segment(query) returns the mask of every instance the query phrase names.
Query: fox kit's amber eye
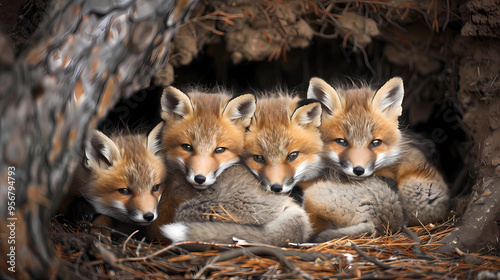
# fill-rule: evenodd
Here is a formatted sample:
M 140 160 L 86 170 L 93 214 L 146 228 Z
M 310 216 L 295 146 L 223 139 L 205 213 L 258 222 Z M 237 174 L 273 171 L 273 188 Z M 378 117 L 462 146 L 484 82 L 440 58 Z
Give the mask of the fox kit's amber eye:
M 287 156 L 287 161 L 291 161 L 295 160 L 298 156 L 299 152 L 296 151 L 291 153 Z
M 346 140 L 341 138 L 336 138 L 338 139 L 334 139 L 334 143 L 335 142 L 340 145 L 343 146 L 347 146 L 348 144 Z
M 223 152 L 227 149 L 223 147 L 219 147 L 215 149 L 214 153 L 217 154 L 223 153 Z
M 181 147 L 186 151 L 191 152 L 193 151 L 193 147 L 191 145 L 187 144 L 182 144 Z
M 253 155 L 254 162 L 255 161 L 259 163 L 264 163 L 264 158 L 260 155 Z
M 125 188 L 120 188 L 122 189 L 118 189 L 118 192 L 123 195 L 130 195 L 131 193 L 131 191 L 129 189 Z
M 382 144 L 382 140 L 378 139 L 376 139 L 374 140 L 370 143 L 371 148 L 372 147 L 377 147 L 381 145 Z
M 159 191 L 160 187 L 160 184 L 157 184 L 152 187 L 152 192 L 156 192 Z

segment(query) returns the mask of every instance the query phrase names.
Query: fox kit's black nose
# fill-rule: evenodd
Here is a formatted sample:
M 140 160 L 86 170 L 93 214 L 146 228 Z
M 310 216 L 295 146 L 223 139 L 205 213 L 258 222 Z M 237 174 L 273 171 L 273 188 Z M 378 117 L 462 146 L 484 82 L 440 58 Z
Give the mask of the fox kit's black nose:
M 363 167 L 359 166 L 357 166 L 353 168 L 353 173 L 358 176 L 359 176 L 363 175 L 365 171 Z
M 194 177 L 194 181 L 199 184 L 203 184 L 206 180 L 206 177 L 202 175 L 197 175 Z
M 143 215 L 144 220 L 148 221 L 149 222 L 153 220 L 154 218 L 154 214 L 150 212 L 148 212 Z
M 281 192 L 283 188 L 282 189 L 282 185 L 278 184 L 274 184 L 272 185 L 271 185 L 270 189 L 272 190 L 270 191 L 277 192 Z

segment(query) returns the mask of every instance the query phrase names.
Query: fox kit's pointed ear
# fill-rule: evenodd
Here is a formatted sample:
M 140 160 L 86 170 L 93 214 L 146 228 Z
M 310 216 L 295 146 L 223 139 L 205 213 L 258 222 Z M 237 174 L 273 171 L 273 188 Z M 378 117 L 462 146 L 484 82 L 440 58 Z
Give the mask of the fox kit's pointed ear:
M 404 94 L 404 90 L 403 81 L 400 77 L 394 77 L 384 84 L 374 95 L 372 101 L 372 106 L 377 109 L 384 114 L 389 117 L 393 117 L 398 118 L 402 113 L 402 102 Z
M 292 123 L 295 123 L 301 126 L 306 127 L 310 126 L 317 127 L 321 126 L 321 115 L 322 111 L 321 104 L 315 100 L 311 99 L 306 99 L 308 100 L 303 100 L 299 102 L 295 110 L 292 114 L 291 119 Z
M 175 120 L 184 119 L 189 116 L 193 114 L 194 109 L 192 103 L 190 99 L 186 94 L 174 87 L 169 86 L 164 89 L 163 94 L 161 98 L 162 116 L 163 120 L 167 120 L 173 117 Z
M 103 133 L 98 131 L 94 131 L 90 137 L 86 144 L 85 150 L 86 162 L 86 166 L 92 169 L 100 168 L 102 169 L 106 169 L 112 166 L 115 162 L 121 158 L 119 150 L 115 143 L 108 137 Z
M 324 108 L 324 111 L 331 115 L 333 115 L 336 111 L 341 109 L 342 107 L 341 99 L 335 89 L 326 82 L 319 78 L 314 77 L 310 79 L 307 95 L 307 99 L 315 99 L 321 102 Z
M 254 95 L 250 94 L 244 94 L 231 99 L 225 106 L 223 112 L 223 117 L 230 119 L 234 124 L 241 125 L 246 128 L 250 125 L 251 121 L 256 109 L 256 100 Z
M 163 122 L 160 122 L 159 124 L 154 127 L 148 135 L 147 138 L 147 149 L 155 154 L 159 152 L 162 148 L 161 141 L 161 137 L 163 125 Z

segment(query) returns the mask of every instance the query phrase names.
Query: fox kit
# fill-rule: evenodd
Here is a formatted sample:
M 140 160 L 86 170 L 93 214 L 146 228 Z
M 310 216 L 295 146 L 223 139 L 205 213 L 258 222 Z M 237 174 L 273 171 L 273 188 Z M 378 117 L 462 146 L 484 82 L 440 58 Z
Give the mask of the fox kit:
M 243 95 L 233 98 L 226 94 L 216 93 L 212 94 L 197 92 L 184 93 L 169 86 L 162 95 L 162 116 L 165 121 L 165 127 L 163 135 L 163 142 L 171 175 L 162 200 L 160 218 L 154 223 L 159 227 L 156 233 L 168 238 L 174 243 L 187 240 L 232 243 L 232 237 L 244 238 L 283 246 L 288 240 L 298 242 L 305 241 L 311 232 L 307 216 L 302 208 L 287 197 L 277 197 L 266 194 L 261 188 L 259 183 L 245 166 L 237 163 L 243 152 L 245 132 L 255 111 L 255 99 L 253 95 Z M 225 223 L 220 222 L 216 217 L 221 217 Z M 277 229 L 287 229 L 282 233 Z
M 308 90 L 308 98 L 318 99 L 323 105 L 323 110 L 321 131 L 327 155 L 340 170 L 353 179 L 365 178 L 374 174 L 391 178 L 397 181 L 398 191 L 409 216 L 409 224 L 427 223 L 436 221 L 446 215 L 449 199 L 448 188 L 441 175 L 432 167 L 428 163 L 424 155 L 404 137 L 398 128 L 398 118 L 402 112 L 402 103 L 404 92 L 402 78 L 396 77 L 391 79 L 379 89 L 375 91 L 366 86 L 358 88 L 346 89 L 335 89 L 320 78 L 311 78 Z
M 115 134 L 109 137 L 98 131 L 93 132 L 85 148 L 85 158 L 83 164 L 77 167 L 68 192 L 60 207 L 60 212 L 67 213 L 77 219 L 83 218 L 91 220 L 95 214 L 101 214 L 94 220 L 94 224 L 101 224 L 113 227 L 112 219 L 130 224 L 141 226 L 148 225 L 158 218 L 158 210 L 157 206 L 162 194 L 165 171 L 165 166 L 159 153 L 161 147 L 158 136 L 161 130 L 161 124 L 158 124 L 148 135 L 120 134 Z M 74 204 L 75 199 L 87 201 L 92 207 L 89 212 L 85 212 L 80 208 L 82 204 Z
M 162 111 L 162 117 L 166 122 L 163 138 L 163 144 L 170 163 L 174 162 L 184 171 L 187 180 L 197 189 L 205 189 L 215 182 L 217 177 L 227 168 L 238 162 L 243 152 L 243 142 L 245 130 L 248 126 L 255 111 L 256 104 L 255 97 L 249 93 L 233 98 L 229 95 L 220 93 L 216 94 L 204 93 L 195 91 L 186 94 L 173 87 L 167 87 L 161 99 Z
M 168 183 L 161 202 L 160 211 L 160 217 L 149 230 L 150 236 L 157 236 L 161 234 L 158 230 L 159 226 L 173 222 L 176 209 L 184 201 L 199 195 L 197 191 L 206 189 L 216 182 L 218 176 L 223 173 L 225 169 L 237 163 L 243 151 L 243 142 L 245 131 L 248 126 L 255 111 L 256 101 L 254 95 L 246 94 L 233 98 L 227 93 L 208 93 L 195 90 L 185 93 L 173 87 L 166 87 L 161 98 L 162 117 L 165 123 L 162 138 L 162 143 L 168 169 Z
M 245 144 L 244 161 L 253 173 L 260 179 L 265 190 L 285 193 L 290 192 L 297 183 L 310 180 L 318 176 L 324 164 L 320 155 L 323 148 L 323 144 L 320 132 L 318 128 L 321 123 L 321 103 L 308 100 L 301 101 L 298 97 L 282 94 L 275 96 L 270 96 L 259 98 L 256 112 L 245 138 Z
M 198 191 L 198 196 L 186 201 L 179 206 L 175 215 L 175 223 L 164 225 L 160 227 L 161 234 L 169 239 L 174 243 L 191 240 L 197 241 L 224 243 L 233 243 L 233 237 L 260 242 L 277 246 L 285 246 L 290 242 L 305 242 L 309 237 L 312 231 L 306 212 L 291 197 L 273 194 L 262 189 L 258 181 L 245 166 L 239 164 L 231 167 L 221 174 L 215 183 L 207 189 Z
M 386 231 L 396 232 L 404 228 L 407 222 L 405 214 L 398 195 L 388 183 L 376 177 L 369 177 L 359 181 L 347 181 L 333 178 L 317 181 L 304 192 L 304 208 L 308 214 L 316 234 L 312 238 L 311 242 L 322 242 L 348 235 L 357 235 L 365 233 L 384 235 Z

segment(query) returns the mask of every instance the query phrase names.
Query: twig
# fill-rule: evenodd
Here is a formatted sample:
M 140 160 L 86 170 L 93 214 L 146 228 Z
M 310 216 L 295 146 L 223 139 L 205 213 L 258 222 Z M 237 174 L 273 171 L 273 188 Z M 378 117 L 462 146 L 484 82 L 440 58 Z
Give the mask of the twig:
M 315 31 L 313 30 L 314 35 L 325 39 L 335 39 L 337 38 L 339 34 L 336 32 L 335 32 L 331 34 L 325 34 L 321 31 Z
M 271 256 L 276 258 L 281 264 L 284 268 L 294 273 L 297 273 L 301 278 L 308 279 L 315 279 L 315 277 L 305 272 L 295 265 L 294 262 L 287 258 L 285 254 L 289 250 L 282 250 L 278 248 L 264 247 L 252 247 L 236 249 L 226 252 L 220 254 L 209 261 L 211 263 L 219 262 L 235 258 L 250 253 L 259 256 Z
M 238 223 L 231 214 L 227 211 L 226 210 L 219 202 L 219 206 L 229 217 L 234 223 Z
M 146 238 L 145 235 L 139 244 L 137 245 L 135 255 L 137 256 L 141 253 L 139 253 L 142 248 L 142 246 Z M 151 248 L 151 243 L 148 249 L 148 252 L 150 252 Z
M 212 216 L 218 218 L 223 224 L 224 222 L 224 220 L 229 220 L 229 218 L 224 217 L 219 214 L 215 211 L 211 205 L 210 208 L 211 209 L 213 213 L 203 213 L 202 215 Z
M 126 251 L 126 246 L 129 240 L 138 232 L 140 231 L 138 230 L 135 231 L 127 237 L 127 238 L 123 244 L 122 251 L 124 255 Z
M 386 269 L 395 268 L 383 263 L 379 260 L 376 258 L 369 255 L 360 249 L 359 249 L 355 243 L 351 241 L 350 244 L 351 247 L 362 257 L 368 261 L 382 268 L 382 269 Z
M 273 266 L 266 272 L 266 273 L 262 275 L 262 279 L 276 279 L 275 274 L 278 269 L 278 264 L 277 264 Z
M 449 22 L 450 18 L 450 1 L 448 0 L 445 2 L 447 3 L 447 7 L 446 18 L 445 23 L 444 23 L 442 28 L 443 32 L 444 32 Z
M 117 234 L 122 236 L 123 237 L 128 237 L 128 235 L 124 233 L 113 228 L 107 227 L 109 226 L 99 225 L 94 225 L 88 222 L 86 222 L 85 225 L 86 227 L 90 227 L 92 229 L 104 229 L 109 231 L 110 233 L 110 235 Z M 106 236 L 103 234 L 99 233 L 99 236 Z
M 148 259 L 150 259 L 163 253 L 169 251 L 173 248 L 177 246 L 175 245 L 170 245 L 157 251 L 149 255 L 148 255 L 141 257 L 122 258 L 117 259 L 116 262 L 121 262 L 140 261 L 144 261 Z
M 361 47 L 359 48 L 363 55 L 364 60 L 365 64 L 366 67 L 370 70 L 373 75 L 376 75 L 376 71 L 374 70 L 369 61 L 368 56 L 365 49 Z
M 212 32 L 213 33 L 218 35 L 223 36 L 225 33 L 214 28 L 201 22 L 202 21 L 195 21 L 195 23 L 196 23 L 202 27 L 203 28 L 207 30 Z
M 430 237 L 427 243 L 430 243 L 432 241 L 433 237 L 433 236 L 430 232 L 421 221 L 417 216 L 416 214 L 412 213 L 420 224 L 425 230 L 428 234 Z M 418 212 L 417 213 L 418 215 Z
M 415 242 L 415 245 L 412 246 L 413 252 L 414 255 L 420 258 L 433 259 L 433 260 L 437 259 L 437 258 L 422 252 L 420 248 L 420 244 L 421 240 L 419 238 L 414 232 L 407 228 L 404 228 L 403 231 L 411 240 Z

